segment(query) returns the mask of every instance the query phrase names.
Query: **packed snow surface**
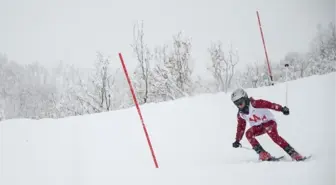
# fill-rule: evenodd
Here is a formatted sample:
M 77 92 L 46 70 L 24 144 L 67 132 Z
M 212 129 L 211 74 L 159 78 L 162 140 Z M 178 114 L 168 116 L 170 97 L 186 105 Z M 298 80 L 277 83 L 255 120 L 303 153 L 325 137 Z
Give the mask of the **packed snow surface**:
M 272 142 L 267 135 L 256 137 L 265 149 L 275 156 L 286 155 L 287 159 L 281 162 L 258 162 L 258 157 L 254 151 L 243 148 L 232 148 L 236 131 L 236 109 L 230 100 L 230 93 L 207 94 L 166 102 L 141 106 L 143 116 L 160 168 L 155 168 L 145 135 L 135 107 L 128 109 L 104 113 L 58 119 L 47 119 L 37 120 L 19 119 L 0 122 L 1 126 L 0 139 L 1 144 L 0 155 L 1 174 L 0 185 L 120 185 L 124 184 L 137 185 L 141 184 L 152 185 L 202 185 L 330 185 L 335 184 L 335 72 L 327 75 L 310 77 L 288 82 L 288 106 L 290 110 L 290 116 L 285 116 L 280 112 L 273 111 L 277 119 L 279 134 L 283 137 L 296 149 L 304 155 L 313 155 L 310 160 L 303 162 L 292 162 L 282 149 Z M 272 86 L 253 89 L 247 89 L 248 94 L 256 99 L 261 98 L 284 105 L 286 101 L 286 82 Z M 251 148 L 244 135 L 242 142 L 244 147 Z

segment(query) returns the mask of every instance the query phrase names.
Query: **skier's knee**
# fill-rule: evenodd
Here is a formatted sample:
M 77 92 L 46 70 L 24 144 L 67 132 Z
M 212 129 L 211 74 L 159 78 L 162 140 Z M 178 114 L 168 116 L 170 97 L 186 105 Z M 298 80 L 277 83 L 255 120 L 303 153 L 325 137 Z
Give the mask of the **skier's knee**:
M 247 130 L 245 134 L 245 135 L 247 139 L 251 139 L 253 136 L 253 132 L 251 130 Z

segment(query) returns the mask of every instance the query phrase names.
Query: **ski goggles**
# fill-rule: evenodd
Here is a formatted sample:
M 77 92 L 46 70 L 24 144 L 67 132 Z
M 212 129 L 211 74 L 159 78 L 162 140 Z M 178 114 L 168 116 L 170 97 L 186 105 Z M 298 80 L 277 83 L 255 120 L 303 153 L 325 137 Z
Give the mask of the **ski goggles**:
M 235 101 L 234 100 L 234 104 L 237 106 L 241 106 L 244 102 L 245 104 L 245 102 L 244 98 L 241 98 Z

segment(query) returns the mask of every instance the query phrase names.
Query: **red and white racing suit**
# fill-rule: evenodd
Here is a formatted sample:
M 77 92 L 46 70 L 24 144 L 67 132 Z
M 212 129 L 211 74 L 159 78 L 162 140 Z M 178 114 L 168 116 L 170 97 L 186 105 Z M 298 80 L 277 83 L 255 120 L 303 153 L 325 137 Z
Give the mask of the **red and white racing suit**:
M 270 102 L 266 100 L 259 99 L 257 100 L 250 98 L 249 114 L 239 113 L 237 115 L 238 124 L 237 127 L 236 140 L 239 141 L 241 140 L 244 134 L 247 121 L 251 127 L 246 131 L 246 137 L 250 144 L 254 147 L 260 143 L 254 137 L 267 133 L 273 141 L 277 144 L 282 148 L 285 148 L 288 144 L 278 133 L 277 128 L 277 124 L 275 120 L 274 116 L 270 110 L 280 111 L 282 110 L 282 106 L 278 104 Z

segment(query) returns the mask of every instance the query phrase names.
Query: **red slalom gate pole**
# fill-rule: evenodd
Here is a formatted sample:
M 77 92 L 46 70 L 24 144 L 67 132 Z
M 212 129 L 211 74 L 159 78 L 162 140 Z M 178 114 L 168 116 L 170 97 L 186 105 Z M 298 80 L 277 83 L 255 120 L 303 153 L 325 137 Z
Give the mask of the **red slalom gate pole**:
M 264 48 L 265 55 L 268 66 L 269 73 L 271 81 L 272 81 L 272 86 L 273 84 L 273 79 L 270 66 L 269 61 L 268 55 L 267 51 L 264 37 L 261 24 L 259 13 L 257 10 L 256 12 L 258 20 L 259 27 L 261 35 Z
M 128 82 L 130 90 L 132 94 L 133 100 L 136 106 L 138 114 L 140 118 L 145 134 L 150 150 L 153 158 L 154 163 L 156 168 L 159 168 L 156 158 L 151 142 L 145 125 L 144 122 L 138 102 L 134 92 L 130 78 L 128 74 L 126 66 L 121 53 L 119 53 L 119 56 L 123 69 Z

